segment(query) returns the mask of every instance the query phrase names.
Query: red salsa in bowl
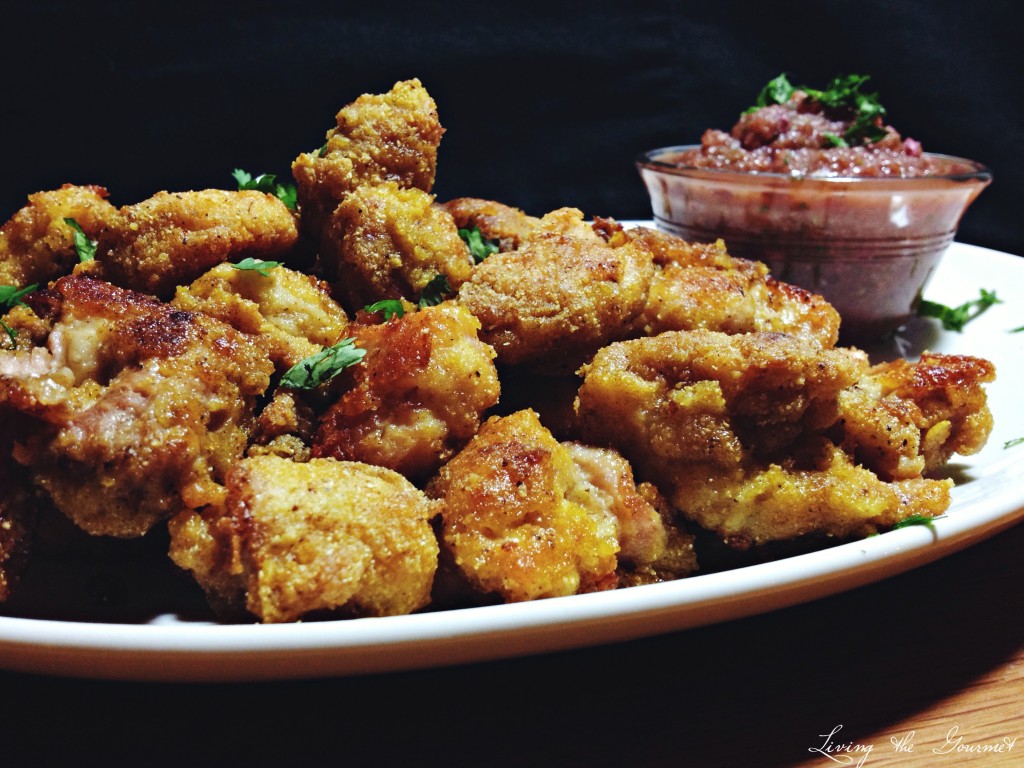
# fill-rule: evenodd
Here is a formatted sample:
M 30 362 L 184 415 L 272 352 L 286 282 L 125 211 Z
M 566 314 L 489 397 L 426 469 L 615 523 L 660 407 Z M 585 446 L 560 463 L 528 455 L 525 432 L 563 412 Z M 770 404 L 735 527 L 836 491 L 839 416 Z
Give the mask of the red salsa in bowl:
M 729 133 L 707 130 L 700 145 L 666 147 L 642 154 L 637 164 L 650 196 L 657 226 L 695 242 L 723 239 L 732 255 L 765 262 L 776 277 L 823 295 L 842 315 L 842 335 L 846 342 L 867 341 L 893 331 L 912 316 L 929 277 L 953 239 L 964 211 L 991 180 L 989 169 L 974 161 L 922 151 L 920 143 L 903 137 L 882 122 L 883 108 L 859 89 L 866 78 L 855 76 L 834 80 L 827 92 L 793 88 L 781 77 L 763 89 L 758 105 L 744 113 Z

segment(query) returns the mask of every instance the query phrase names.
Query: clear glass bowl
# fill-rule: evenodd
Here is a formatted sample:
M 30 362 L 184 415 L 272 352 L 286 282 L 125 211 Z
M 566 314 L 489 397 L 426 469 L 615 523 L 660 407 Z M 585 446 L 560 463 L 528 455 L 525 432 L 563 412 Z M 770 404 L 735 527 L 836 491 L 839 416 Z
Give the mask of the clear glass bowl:
M 914 314 L 916 305 L 939 260 L 953 240 L 963 213 L 991 181 L 991 171 L 977 162 L 945 155 L 927 154 L 943 166 L 942 174 L 910 178 L 876 177 L 817 177 L 699 168 L 679 164 L 675 159 L 690 146 L 655 149 L 642 155 L 636 162 L 651 199 L 656 226 L 690 241 L 710 242 L 722 237 L 731 255 L 765 262 L 777 279 L 796 284 L 825 297 L 841 313 L 841 339 L 846 343 L 868 342 L 894 331 Z

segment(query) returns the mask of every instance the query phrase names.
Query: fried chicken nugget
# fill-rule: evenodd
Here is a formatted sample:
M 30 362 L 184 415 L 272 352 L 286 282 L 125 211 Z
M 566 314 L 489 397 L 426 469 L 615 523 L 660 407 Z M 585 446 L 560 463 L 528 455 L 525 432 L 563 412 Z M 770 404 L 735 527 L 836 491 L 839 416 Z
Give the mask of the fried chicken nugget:
M 349 321 L 343 309 L 331 298 L 327 285 L 311 276 L 280 266 L 262 270 L 240 270 L 229 264 L 219 264 L 188 286 L 179 286 L 171 303 L 174 307 L 193 312 L 201 312 L 221 320 L 242 332 L 259 336 L 267 347 L 279 372 L 284 372 L 306 357 L 318 353 L 323 347 L 332 345 L 342 338 Z
M 139 203 L 121 208 L 110 225 L 101 232 L 96 253 L 98 276 L 122 287 L 168 299 L 174 294 L 176 286 L 190 283 L 215 265 L 248 257 L 269 260 L 286 256 L 299 239 L 294 214 L 275 196 L 254 190 L 234 191 L 209 189 L 189 192 L 161 192 Z
M 482 414 L 497 402 L 501 390 L 491 348 L 478 339 L 479 322 L 464 308 L 449 301 L 374 325 L 353 325 L 354 345 L 367 351 L 361 363 L 348 369 L 339 399 L 323 414 L 313 445 L 313 454 L 385 466 L 414 479 L 429 477 L 476 433 Z
M 613 248 L 582 221 L 582 213 L 572 208 L 545 216 L 547 229 L 537 232 L 515 251 L 495 254 L 476 266 L 469 281 L 461 286 L 456 300 L 472 312 L 482 323 L 481 338 L 495 348 L 499 362 L 510 365 L 527 364 L 543 372 L 554 374 L 570 372 L 603 345 L 630 334 L 632 323 L 645 306 L 654 270 L 649 252 L 630 243 Z
M 730 335 L 706 331 L 676 332 L 614 344 L 600 351 L 585 371 L 577 405 L 582 432 L 588 439 L 618 448 L 641 474 L 657 484 L 675 508 L 692 521 L 739 547 L 813 534 L 846 536 L 879 530 L 915 513 L 934 517 L 948 506 L 950 481 L 930 481 L 918 477 L 898 483 L 884 482 L 823 435 L 839 420 L 841 393 L 863 375 L 868 365 L 863 354 L 841 349 L 822 350 L 817 343 L 779 334 Z
M 970 455 L 984 447 L 994 423 L 983 384 L 995 381 L 995 368 L 989 361 L 974 357 L 925 352 L 916 363 L 901 359 L 874 366 L 853 386 L 841 394 L 840 439 L 844 448 L 882 477 L 894 480 L 913 478 L 940 468 L 955 454 Z
M 796 286 L 778 281 L 770 276 L 765 264 L 732 257 L 728 254 L 722 241 L 711 244 L 691 244 L 677 237 L 646 228 L 635 228 L 624 233 L 630 240 L 648 249 L 657 265 L 648 300 L 639 322 L 645 334 L 655 335 L 663 331 L 704 329 L 734 334 L 750 332 L 780 332 L 815 340 L 824 348 L 834 347 L 839 337 L 840 315 L 824 298 Z
M 319 242 L 328 218 L 340 202 L 357 187 L 391 181 L 402 187 L 414 187 L 429 193 L 434 183 L 438 149 L 444 130 L 439 121 L 435 103 L 417 78 L 396 83 L 389 92 L 379 95 L 364 94 L 338 112 L 336 118 L 337 125 L 327 133 L 326 142 L 319 150 L 299 155 L 291 167 L 297 186 L 302 230 L 315 242 Z
M 35 424 L 14 438 L 13 457 L 63 513 L 88 533 L 125 537 L 141 536 L 158 522 L 183 509 L 214 503 L 224 495 L 220 482 L 230 465 L 242 456 L 251 430 L 255 401 L 268 387 L 273 366 L 259 341 L 205 315 L 178 310 L 147 295 L 127 291 L 95 279 L 72 275 L 56 281 L 47 295 L 56 312 L 46 348 L 0 352 L 0 408 L 5 404 Z
M 463 229 L 477 228 L 484 239 L 497 242 L 500 253 L 515 250 L 539 228 L 540 219 L 526 214 L 521 210 L 495 201 L 465 197 L 447 201 L 442 205 L 451 213 L 458 228 Z
M 0 228 L 0 285 L 23 287 L 32 284 L 45 284 L 70 271 L 79 259 L 74 243 L 75 231 L 64 219 L 70 218 L 75 220 L 89 239 L 95 240 L 103 229 L 110 226 L 116 215 L 116 208 L 107 201 L 107 190 L 97 186 L 78 186 L 67 184 L 56 190 L 36 193 L 29 196 L 28 203 Z
M 404 189 L 392 182 L 375 185 L 365 185 L 354 190 L 339 204 L 333 213 L 321 244 L 321 261 L 327 274 L 334 282 L 335 290 L 352 313 L 382 299 L 405 299 L 416 302 L 430 282 L 442 274 L 446 278 L 451 289 L 456 289 L 468 279 L 473 268 L 473 259 L 466 244 L 460 237 L 454 220 L 445 208 L 434 204 L 434 196 L 415 188 Z
M 669 537 L 659 511 L 638 491 L 627 463 L 612 451 L 558 443 L 533 412 L 527 409 L 507 416 L 490 418 L 468 445 L 445 466 L 427 488 L 428 494 L 442 500 L 442 538 L 460 572 L 478 591 L 496 594 L 509 603 L 613 588 L 617 586 L 618 556 L 649 567 L 667 554 Z
M 407 614 L 428 604 L 438 557 L 438 543 L 429 522 L 438 507 L 401 475 L 380 467 L 322 458 L 299 464 L 273 455 L 240 460 L 227 479 L 228 495 L 222 507 L 201 512 L 185 512 L 170 521 L 170 557 L 178 566 L 191 572 L 216 607 L 243 602 L 249 612 L 265 623 L 296 621 L 310 614 L 342 610 L 346 616 Z

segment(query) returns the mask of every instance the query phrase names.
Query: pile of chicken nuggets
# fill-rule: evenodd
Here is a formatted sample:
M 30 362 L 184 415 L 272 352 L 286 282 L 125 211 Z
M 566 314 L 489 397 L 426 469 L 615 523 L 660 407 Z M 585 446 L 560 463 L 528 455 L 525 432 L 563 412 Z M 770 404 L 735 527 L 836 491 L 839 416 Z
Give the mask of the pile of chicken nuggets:
M 8 598 L 32 562 L 34 529 L 41 509 L 54 511 L 91 536 L 133 538 L 164 530 L 172 562 L 199 584 L 217 615 L 269 622 L 390 615 L 485 602 L 524 601 L 673 580 L 700 573 L 699 533 L 738 550 L 798 539 L 842 540 L 880 532 L 908 519 L 931 519 L 948 509 L 952 482 L 933 475 L 953 455 L 979 451 L 993 427 L 983 385 L 995 378 L 992 364 L 980 358 L 937 354 L 875 365 L 858 349 L 837 346 L 841 317 L 820 297 L 773 279 L 762 264 L 731 257 L 724 243 L 698 244 L 566 207 L 537 217 L 496 201 L 467 198 L 438 201 L 432 193 L 442 132 L 435 102 L 416 79 L 342 107 L 323 146 L 294 159 L 295 202 L 257 189 L 166 192 L 118 209 L 102 187 L 70 185 L 36 194 L 0 229 L 0 313 L 0 602 Z

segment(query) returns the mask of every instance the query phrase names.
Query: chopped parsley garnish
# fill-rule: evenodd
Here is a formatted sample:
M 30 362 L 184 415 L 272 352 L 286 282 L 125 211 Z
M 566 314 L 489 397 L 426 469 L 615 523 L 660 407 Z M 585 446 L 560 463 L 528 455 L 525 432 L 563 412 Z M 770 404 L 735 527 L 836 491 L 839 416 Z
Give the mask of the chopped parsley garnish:
M 956 307 L 952 307 L 923 299 L 918 302 L 917 311 L 918 316 L 936 318 L 940 320 L 944 329 L 961 332 L 966 324 L 981 314 L 994 304 L 1002 302 L 997 297 L 995 291 L 981 289 L 979 298 L 962 304 Z
M 254 271 L 265 277 L 269 276 L 270 271 L 282 265 L 282 262 L 274 261 L 265 261 L 257 259 L 251 257 L 247 257 L 239 262 L 230 265 L 235 269 L 245 271 Z
M 934 520 L 941 519 L 946 516 L 931 517 L 919 514 L 913 514 L 891 526 L 893 530 L 913 526 L 925 526 L 934 529 Z
M 15 307 L 20 305 L 24 306 L 22 299 L 24 296 L 34 291 L 38 288 L 38 284 L 33 284 L 20 289 L 15 286 L 0 285 L 0 315 L 6 314 L 6 312 Z M 13 329 L 0 319 L 0 327 L 10 339 L 10 348 L 15 349 L 17 342 L 17 331 Z
M 446 276 L 439 273 L 426 285 L 421 293 L 418 303 L 420 308 L 435 306 L 441 303 L 445 300 L 446 296 L 452 293 L 452 289 Z
M 277 177 L 273 174 L 261 174 L 255 177 L 241 169 L 234 169 L 231 175 L 235 178 L 239 190 L 255 190 L 276 196 L 291 210 L 297 210 L 297 190 L 294 184 L 281 184 L 276 181 Z
M 496 241 L 484 239 L 480 230 L 476 227 L 469 228 L 460 228 L 458 231 L 460 238 L 466 243 L 473 258 L 476 263 L 481 263 L 487 256 L 499 252 L 499 247 Z
M 1004 449 L 1008 449 L 1015 446 L 1019 445 L 1024 444 L 1024 437 L 1018 437 L 1004 442 Z
M 365 306 L 364 311 L 370 313 L 382 312 L 385 321 L 389 320 L 393 317 L 401 318 L 405 312 L 405 308 L 401 300 L 395 299 L 385 299 Z
M 347 368 L 360 362 L 366 354 L 366 350 L 356 347 L 354 338 L 344 338 L 336 344 L 302 360 L 291 368 L 282 376 L 281 385 L 294 389 L 314 389 L 328 382 Z
M 94 261 L 97 247 L 97 241 L 90 239 L 79 224 L 74 218 L 66 217 L 63 222 L 74 230 L 74 243 L 80 264 Z
M 772 80 L 762 88 L 753 106 L 744 112 L 749 113 L 766 106 L 787 103 L 796 91 L 802 91 L 826 110 L 849 112 L 852 116 L 851 123 L 841 136 L 826 133 L 826 139 L 834 146 L 844 147 L 864 143 L 877 142 L 886 136 L 886 128 L 880 123 L 886 111 L 879 101 L 876 93 L 863 93 L 860 88 L 871 78 L 865 75 L 848 75 L 834 78 L 825 89 L 821 90 L 803 86 L 793 86 L 783 73 Z

